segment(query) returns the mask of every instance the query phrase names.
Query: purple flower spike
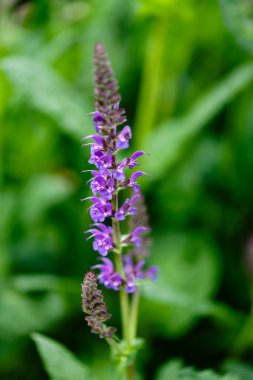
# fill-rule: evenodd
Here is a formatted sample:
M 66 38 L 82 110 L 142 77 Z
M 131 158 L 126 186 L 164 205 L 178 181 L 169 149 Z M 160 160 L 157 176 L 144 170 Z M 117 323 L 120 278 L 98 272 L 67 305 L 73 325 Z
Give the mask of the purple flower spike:
M 129 141 L 132 137 L 132 132 L 130 127 L 129 126 L 125 126 L 119 134 L 118 134 L 116 143 L 116 147 L 119 149 L 127 149 L 129 146 Z
M 132 135 L 132 131 L 129 125 L 123 125 L 126 121 L 125 110 L 120 107 L 121 97 L 118 90 L 118 84 L 113 73 L 104 48 L 101 44 L 96 44 L 94 52 L 94 79 L 95 111 L 92 116 L 96 133 L 87 137 L 92 140 L 84 145 L 90 146 L 90 153 L 89 164 L 95 165 L 91 171 L 92 178 L 88 182 L 93 195 L 84 199 L 90 200 L 93 204 L 89 207 L 91 219 L 96 223 L 90 226 L 88 239 L 93 239 L 93 250 L 97 252 L 101 261 L 93 267 L 99 272 L 97 280 L 107 288 L 116 291 L 124 291 L 130 294 L 135 293 L 142 280 L 148 279 L 155 280 L 157 273 L 157 268 L 153 266 L 147 268 L 145 259 L 149 252 L 150 239 L 144 234 L 149 230 L 144 198 L 141 194 L 138 179 L 145 173 L 140 170 L 128 175 L 129 171 L 140 165 L 138 159 L 145 154 L 141 149 L 119 160 L 119 151 L 128 149 Z M 99 333 L 101 337 L 111 337 L 113 329 L 107 329 L 95 315 L 89 314 L 87 320 L 93 331 Z M 118 193 L 123 190 L 130 190 L 132 194 L 129 198 L 122 198 L 120 205 Z M 121 223 L 128 217 L 129 219 L 129 228 L 123 236 L 121 229 Z M 88 303 L 92 304 L 94 298 L 85 296 L 85 310 L 89 308 Z M 90 274 L 84 282 L 92 282 L 95 290 L 94 274 Z M 114 264 L 115 254 L 121 262 L 117 263 L 120 269 L 118 274 Z M 124 221 L 123 228 L 128 225 Z M 123 124 L 122 129 L 118 128 Z

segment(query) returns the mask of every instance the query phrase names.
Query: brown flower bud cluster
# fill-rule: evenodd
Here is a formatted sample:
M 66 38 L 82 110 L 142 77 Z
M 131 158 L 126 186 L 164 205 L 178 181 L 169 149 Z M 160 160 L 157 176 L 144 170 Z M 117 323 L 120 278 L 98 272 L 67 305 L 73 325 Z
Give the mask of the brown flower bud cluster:
M 116 328 L 105 325 L 104 322 L 111 318 L 111 315 L 107 311 L 106 306 L 104 302 L 102 293 L 97 287 L 96 275 L 92 272 L 88 272 L 85 276 L 82 285 L 82 308 L 84 312 L 89 315 L 85 319 L 88 323 L 91 328 L 91 333 L 99 334 L 100 338 L 112 338 L 113 333 L 116 331 Z

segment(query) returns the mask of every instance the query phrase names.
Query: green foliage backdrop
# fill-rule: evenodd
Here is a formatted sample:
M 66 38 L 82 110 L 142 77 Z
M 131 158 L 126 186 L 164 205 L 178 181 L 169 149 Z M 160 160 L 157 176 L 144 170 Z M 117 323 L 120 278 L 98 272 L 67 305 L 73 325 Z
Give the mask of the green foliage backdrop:
M 5 380 L 47 379 L 30 336 L 34 332 L 39 332 L 61 342 L 79 357 L 79 361 L 73 357 L 59 344 L 39 334 L 33 335 L 51 378 L 68 379 L 65 368 L 57 369 L 62 354 L 78 378 L 92 378 L 86 366 L 92 368 L 95 378 L 103 380 L 113 378 L 107 347 L 89 332 L 80 308 L 80 284 L 84 273 L 95 261 L 90 242 L 86 242 L 83 232 L 90 223 L 85 204 L 79 200 L 89 195 L 86 175 L 88 151 L 81 148 L 81 138 L 92 132 L 91 118 L 88 113 L 93 111 L 92 66 L 93 43 L 100 41 L 105 45 L 121 87 L 123 100 L 134 135 L 132 148 L 144 149 L 148 154 L 142 160 L 143 169 L 150 174 L 143 181 L 153 234 L 152 262 L 160 266 L 159 278 L 155 286 L 147 286 L 143 293 L 139 328 L 147 343 L 137 360 L 141 379 L 207 379 L 246 380 L 252 378 L 252 369 L 238 362 L 222 363 L 233 354 L 251 362 L 253 338 L 250 319 L 244 333 L 239 333 L 250 312 L 253 262 L 253 111 L 253 61 L 253 4 L 251 0 L 128 0 L 87 0 L 77 1 L 57 0 L 11 1 L 3 0 L 0 4 L 0 172 L 1 176 L 0 261 L 0 377 Z M 105 292 L 106 299 L 115 324 L 119 325 L 118 300 Z M 221 375 L 185 368 L 177 361 L 166 364 L 157 372 L 159 366 L 176 357 L 180 357 L 187 367 L 210 368 L 221 371 Z M 55 352 L 50 362 L 44 352 Z

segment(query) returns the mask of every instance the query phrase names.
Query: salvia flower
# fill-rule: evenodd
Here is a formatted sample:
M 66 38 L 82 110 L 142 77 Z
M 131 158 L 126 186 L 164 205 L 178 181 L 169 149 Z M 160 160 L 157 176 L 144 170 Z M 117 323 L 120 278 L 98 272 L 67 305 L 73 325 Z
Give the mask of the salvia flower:
M 115 272 L 114 266 L 111 260 L 107 258 L 103 258 L 100 260 L 104 263 L 93 266 L 93 269 L 97 269 L 96 268 L 100 270 L 100 274 L 98 275 L 98 279 L 100 283 L 104 285 L 106 288 L 111 289 L 118 291 L 123 283 L 123 280 L 119 273 Z
M 157 268 L 156 266 L 152 266 L 147 269 L 143 269 L 146 263 L 145 259 L 140 261 L 136 260 L 136 257 L 134 258 L 128 254 L 124 256 L 124 265 L 125 283 L 124 281 L 125 287 L 125 291 L 128 293 L 134 293 L 137 289 L 137 281 L 145 279 L 152 280 L 152 281 L 156 279 L 157 275 Z
M 113 238 L 113 231 L 111 227 L 106 226 L 101 223 L 97 223 L 93 225 L 93 226 L 98 228 L 93 228 L 88 230 L 87 232 L 91 234 L 89 238 L 87 239 L 94 238 L 93 244 L 93 248 L 94 250 L 99 252 L 101 256 L 106 256 L 110 250 L 111 251 L 114 247 Z
M 91 328 L 91 331 L 96 334 L 99 334 L 100 338 L 112 338 L 113 333 L 117 330 L 113 327 L 109 327 L 103 323 L 112 317 L 107 311 L 106 306 L 104 302 L 102 292 L 97 288 L 96 275 L 92 272 L 88 272 L 85 276 L 82 285 L 82 310 L 89 315 L 85 318 Z
M 144 155 L 143 151 L 139 150 L 125 157 L 121 156 L 129 147 L 132 136 L 132 131 L 130 125 L 123 125 L 126 121 L 125 110 L 119 106 L 121 98 L 118 89 L 118 84 L 114 76 L 104 48 L 101 44 L 96 44 L 94 52 L 94 59 L 95 111 L 91 114 L 96 133 L 88 137 L 91 141 L 83 145 L 90 147 L 90 153 L 89 164 L 94 166 L 90 171 L 92 178 L 88 181 L 92 195 L 87 198 L 91 203 L 89 209 L 91 218 L 94 223 L 88 231 L 89 235 L 88 239 L 93 239 L 93 249 L 99 254 L 100 262 L 92 268 L 98 272 L 98 281 L 107 288 L 116 291 L 124 291 L 129 294 L 136 292 L 141 280 L 146 279 L 153 280 L 156 276 L 157 269 L 153 267 L 146 269 L 146 262 L 143 258 L 147 250 L 148 240 L 146 236 L 149 228 L 142 214 L 143 197 L 140 192 L 139 178 L 145 173 L 140 170 L 135 171 L 136 167 L 140 165 L 140 158 Z M 121 234 L 121 222 L 130 217 L 132 221 L 129 225 L 131 229 Z M 127 197 L 122 195 L 120 205 L 118 201 L 118 193 L 125 190 L 132 195 Z M 116 268 L 113 259 L 113 254 L 119 255 L 120 259 Z M 89 320 L 92 325 L 94 316 L 92 315 Z M 119 151 L 121 159 L 117 159 Z

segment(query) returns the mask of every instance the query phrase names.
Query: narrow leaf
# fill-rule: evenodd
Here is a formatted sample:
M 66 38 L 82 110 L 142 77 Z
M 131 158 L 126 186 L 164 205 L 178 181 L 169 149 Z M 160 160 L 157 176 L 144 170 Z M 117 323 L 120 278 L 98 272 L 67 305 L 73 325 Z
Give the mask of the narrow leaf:
M 52 68 L 46 64 L 28 57 L 20 56 L 10 56 L 0 61 L 0 68 L 6 75 L 10 81 L 16 93 L 25 99 L 27 103 L 40 112 L 41 112 L 53 119 L 62 130 L 73 138 L 78 140 L 85 135 L 84 127 L 85 115 L 88 111 L 85 108 L 85 102 L 79 94 Z
M 248 1 L 238 0 L 219 0 L 224 20 L 226 25 L 230 31 L 233 35 L 236 41 L 243 49 L 252 54 L 253 54 L 253 17 L 252 8 L 253 4 L 252 0 Z
M 165 171 L 175 163 L 181 156 L 186 143 L 190 141 L 214 116 L 218 114 L 229 101 L 252 82 L 253 78 L 253 64 L 249 63 L 241 66 L 229 75 L 200 98 L 186 115 L 166 122 L 152 132 L 145 143 L 144 150 L 150 154 L 150 159 L 146 159 L 146 166 L 145 170 L 152 174 L 153 178 L 158 178 L 163 175 Z

